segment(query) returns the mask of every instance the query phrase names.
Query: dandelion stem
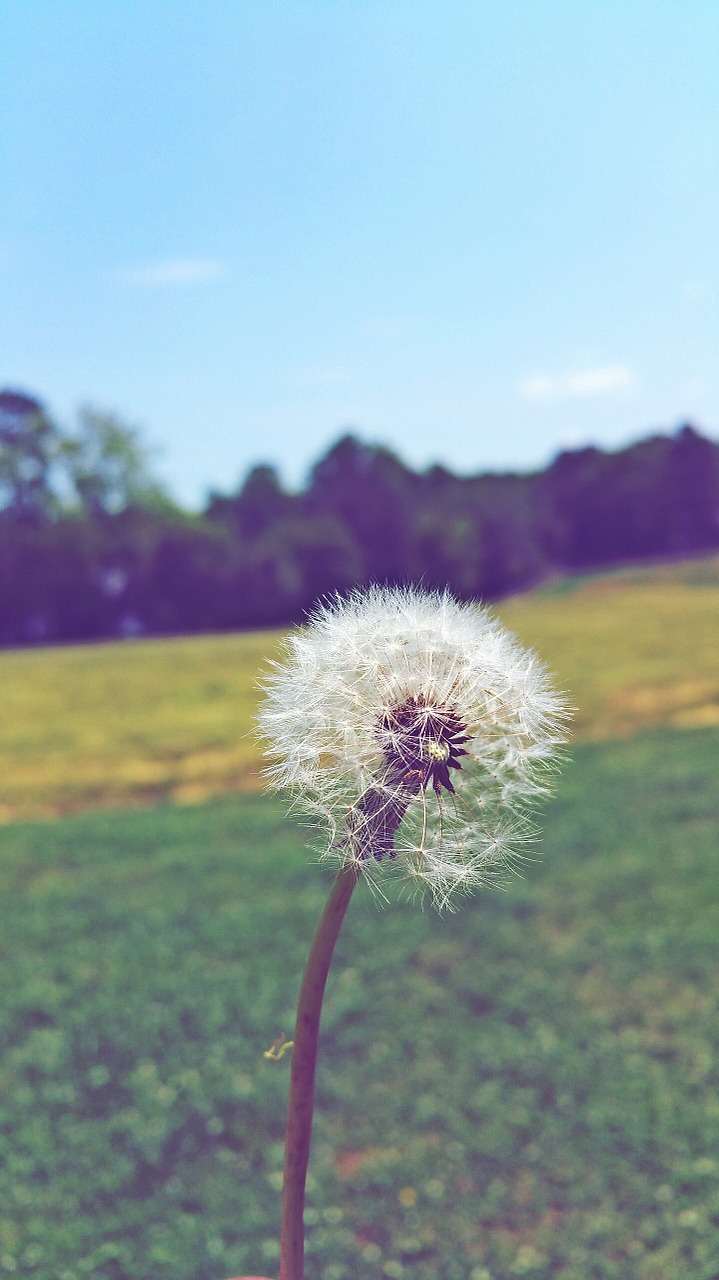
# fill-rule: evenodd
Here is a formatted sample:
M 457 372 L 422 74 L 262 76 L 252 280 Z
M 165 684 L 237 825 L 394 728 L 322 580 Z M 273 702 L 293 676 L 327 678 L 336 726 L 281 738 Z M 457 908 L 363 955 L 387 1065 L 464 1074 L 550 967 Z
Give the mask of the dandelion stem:
M 316 1059 L 322 1002 L 328 973 L 336 941 L 354 888 L 360 873 L 357 864 L 346 864 L 338 873 L 321 916 L 308 958 L 299 999 L 294 1037 L 286 1134 L 280 1246 L 280 1280 L 304 1280 L 304 1209 L 305 1187 L 311 1137 Z

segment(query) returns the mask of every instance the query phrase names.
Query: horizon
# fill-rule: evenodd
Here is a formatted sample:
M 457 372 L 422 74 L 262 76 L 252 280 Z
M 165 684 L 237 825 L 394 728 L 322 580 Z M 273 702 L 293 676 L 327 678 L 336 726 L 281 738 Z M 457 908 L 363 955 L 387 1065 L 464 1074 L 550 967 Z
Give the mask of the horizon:
M 552 449 L 545 461 L 535 465 L 519 465 L 475 471 L 463 471 L 436 459 L 421 465 L 414 465 L 405 457 L 401 446 L 391 445 L 384 441 L 366 439 L 362 432 L 351 428 L 339 431 L 310 462 L 295 483 L 286 483 L 281 468 L 270 458 L 250 460 L 234 486 L 223 489 L 209 487 L 196 506 L 183 502 L 162 479 L 161 484 L 170 500 L 177 502 L 179 508 L 201 515 L 213 498 L 228 496 L 239 492 L 253 471 L 266 467 L 275 473 L 283 491 L 290 495 L 299 495 L 310 486 L 313 469 L 345 439 L 353 439 L 361 448 L 389 453 L 408 473 L 423 476 L 438 468 L 457 480 L 502 477 L 528 477 L 546 472 L 561 454 L 595 450 L 606 455 L 616 455 L 653 439 L 675 438 L 684 430 L 689 429 L 708 441 L 719 444 L 719 438 L 715 438 L 699 423 L 683 420 L 670 427 L 659 427 L 629 436 L 626 440 L 608 444 L 598 443 L 589 439 L 586 443 Z M 5 396 L 18 396 L 23 399 L 28 397 L 26 390 L 18 387 L 4 386 L 0 388 L 0 401 Z M 153 447 L 149 443 L 149 477 L 157 479 L 158 473 L 152 462 Z M 48 407 L 40 397 L 30 396 L 51 419 L 55 421 Z M 140 444 L 146 446 L 145 433 L 140 432 Z M 56 423 L 60 430 L 64 431 L 64 424 Z
M 414 471 L 438 464 L 460 475 L 541 470 L 562 449 L 589 446 L 612 450 L 690 421 L 712 439 L 719 439 L 717 247 L 719 86 L 714 69 L 719 12 L 711 3 L 595 7 L 558 0 L 547 6 L 397 1 L 338 8 L 321 2 L 169 5 L 163 0 L 99 7 L 82 0 L 49 0 L 40 8 L 8 0 L 0 16 L 0 73 L 5 199 L 0 210 L 0 288 L 7 299 L 0 321 L 0 383 L 38 397 L 67 431 L 80 404 L 94 405 L 139 428 L 158 459 L 157 473 L 184 506 L 198 508 L 210 490 L 232 491 L 253 464 L 272 464 L 289 490 L 299 487 L 312 464 L 344 433 L 392 450 Z

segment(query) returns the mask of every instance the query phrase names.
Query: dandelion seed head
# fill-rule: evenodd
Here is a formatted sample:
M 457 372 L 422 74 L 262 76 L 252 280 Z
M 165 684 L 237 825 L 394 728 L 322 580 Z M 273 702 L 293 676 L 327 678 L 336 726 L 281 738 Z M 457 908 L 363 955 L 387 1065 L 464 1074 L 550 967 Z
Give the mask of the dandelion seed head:
M 505 877 L 530 835 L 526 813 L 533 798 L 546 791 L 568 717 L 565 702 L 552 688 L 545 666 L 480 604 L 457 602 L 449 593 L 374 586 L 317 608 L 306 627 L 289 636 L 284 657 L 268 675 L 258 725 L 272 763 L 265 773 L 271 786 L 288 789 L 300 807 L 325 829 L 324 858 L 357 863 L 372 884 L 390 865 L 401 872 L 413 892 L 430 892 L 439 907 L 451 906 L 456 895 Z

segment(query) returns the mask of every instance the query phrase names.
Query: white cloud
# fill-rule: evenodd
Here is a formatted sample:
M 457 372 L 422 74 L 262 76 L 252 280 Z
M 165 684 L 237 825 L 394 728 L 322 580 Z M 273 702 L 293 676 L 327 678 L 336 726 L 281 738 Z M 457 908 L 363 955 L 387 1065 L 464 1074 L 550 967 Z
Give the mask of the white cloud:
M 549 400 L 556 397 L 557 380 L 544 375 L 525 378 L 520 384 L 520 393 L 523 398 L 541 400 Z
M 519 391 L 523 398 L 532 400 L 553 401 L 593 396 L 628 387 L 635 381 L 632 372 L 625 364 L 616 364 L 580 370 L 558 376 L 538 375 L 525 378 L 520 384 Z
M 205 282 L 217 279 L 225 274 L 225 264 L 216 259 L 206 258 L 188 258 L 184 259 L 171 259 L 121 272 L 118 277 L 121 283 L 132 286 L 144 288 L 160 288 L 168 286 L 179 286 Z

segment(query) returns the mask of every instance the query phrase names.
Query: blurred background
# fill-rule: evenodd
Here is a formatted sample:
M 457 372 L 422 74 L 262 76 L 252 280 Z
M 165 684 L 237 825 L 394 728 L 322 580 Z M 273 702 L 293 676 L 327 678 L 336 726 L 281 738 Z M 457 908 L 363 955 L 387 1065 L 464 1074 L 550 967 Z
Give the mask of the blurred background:
M 30 5 L 8 1 L 0 17 L 4 193 L 0 215 L 0 389 L 0 501 L 4 514 L 0 638 L 6 642 L 262 625 L 296 620 L 320 594 L 366 580 L 419 578 L 490 599 L 532 584 L 553 571 L 716 547 L 718 277 L 717 16 L 713 5 L 433 4 L 89 3 L 77 0 Z
M 6 0 L 0 9 L 0 835 L 0 1272 L 51 1280 L 211 1280 L 275 1270 L 287 1063 L 266 1063 L 261 1052 L 291 1026 L 301 967 L 327 885 L 281 804 L 260 794 L 262 763 L 252 730 L 261 672 L 319 598 L 373 581 L 416 582 L 485 601 L 552 666 L 576 711 L 572 760 L 546 813 L 542 855 L 505 894 L 485 894 L 446 921 L 400 901 L 382 914 L 357 894 L 328 996 L 308 1216 L 308 1263 L 319 1280 L 555 1280 L 715 1280 L 719 1272 L 719 878 L 716 867 L 719 742 L 719 148 L 719 12 L 712 0 L 590 4 L 565 0 L 332 0 Z

